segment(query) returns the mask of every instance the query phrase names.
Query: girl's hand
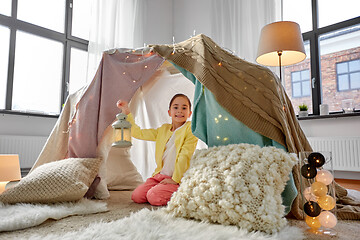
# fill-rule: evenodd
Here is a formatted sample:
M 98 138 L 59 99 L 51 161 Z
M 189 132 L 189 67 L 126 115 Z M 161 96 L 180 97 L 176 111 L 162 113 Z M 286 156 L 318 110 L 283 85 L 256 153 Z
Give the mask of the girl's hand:
M 130 113 L 130 108 L 129 110 L 128 103 L 126 101 L 122 100 L 118 100 L 116 104 L 118 108 L 122 110 L 122 114 L 123 113 L 127 115 Z
M 172 184 L 177 185 L 179 184 L 170 178 L 166 178 L 164 179 L 159 183 L 164 184 Z

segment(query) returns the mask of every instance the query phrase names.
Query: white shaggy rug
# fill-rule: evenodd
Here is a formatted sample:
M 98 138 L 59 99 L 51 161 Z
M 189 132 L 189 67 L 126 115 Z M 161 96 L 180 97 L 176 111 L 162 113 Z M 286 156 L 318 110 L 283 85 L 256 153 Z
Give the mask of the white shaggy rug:
M 85 240 L 90 239 L 94 240 L 98 239 L 105 240 L 120 240 L 169 239 L 180 240 L 184 239 L 201 240 L 207 239 L 218 240 L 224 240 L 228 239 L 235 240 L 277 240 L 288 239 L 297 240 L 304 239 L 303 231 L 296 227 L 287 226 L 277 233 L 272 235 L 268 235 L 261 232 L 249 232 L 234 226 L 226 226 L 173 217 L 165 213 L 163 209 L 152 211 L 148 209 L 143 209 L 138 212 L 131 215 L 131 216 L 107 223 L 103 222 L 95 223 L 91 224 L 86 228 L 75 231 L 62 234 L 50 234 L 45 236 L 33 235 L 28 239 L 37 240 L 51 240 L 55 239 L 68 240 Z
M 12 205 L 8 204 L 4 204 L 0 202 L 0 232 L 17 230 L 31 227 L 36 226 L 44 222 L 48 219 L 53 219 L 58 220 L 67 216 L 89 214 L 107 211 L 107 204 L 103 202 L 99 202 L 86 199 L 83 199 L 77 202 L 68 202 L 52 204 L 23 204 L 21 203 Z

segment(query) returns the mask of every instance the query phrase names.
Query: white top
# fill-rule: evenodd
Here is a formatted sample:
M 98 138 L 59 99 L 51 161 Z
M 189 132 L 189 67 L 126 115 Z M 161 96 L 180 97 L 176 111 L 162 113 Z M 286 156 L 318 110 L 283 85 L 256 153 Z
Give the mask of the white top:
M 184 126 L 186 124 L 183 124 L 183 125 L 175 130 L 169 139 L 166 145 L 165 150 L 163 156 L 163 167 L 161 171 L 160 170 L 160 174 L 163 174 L 172 177 L 174 169 L 176 157 L 175 135 L 175 132 Z

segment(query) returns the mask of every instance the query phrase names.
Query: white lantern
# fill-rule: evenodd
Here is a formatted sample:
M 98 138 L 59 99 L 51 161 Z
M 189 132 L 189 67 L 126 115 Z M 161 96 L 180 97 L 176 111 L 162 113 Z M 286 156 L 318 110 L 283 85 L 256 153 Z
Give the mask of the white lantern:
M 113 123 L 112 126 L 114 130 L 114 142 L 112 146 L 120 148 L 123 148 L 132 146 L 131 139 L 131 124 L 126 120 L 128 116 L 123 113 L 120 113 L 115 116 L 118 120 Z

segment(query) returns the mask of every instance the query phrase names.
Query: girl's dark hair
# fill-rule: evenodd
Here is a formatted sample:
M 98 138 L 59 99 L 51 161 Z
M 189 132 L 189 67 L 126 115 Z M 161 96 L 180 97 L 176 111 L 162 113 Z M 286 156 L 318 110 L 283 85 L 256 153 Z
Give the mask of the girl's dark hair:
M 170 109 L 173 102 L 177 97 L 185 97 L 187 100 L 189 105 L 189 109 L 191 109 L 191 102 L 187 96 L 184 94 L 181 93 L 174 95 L 170 101 L 169 105 L 169 109 Z

